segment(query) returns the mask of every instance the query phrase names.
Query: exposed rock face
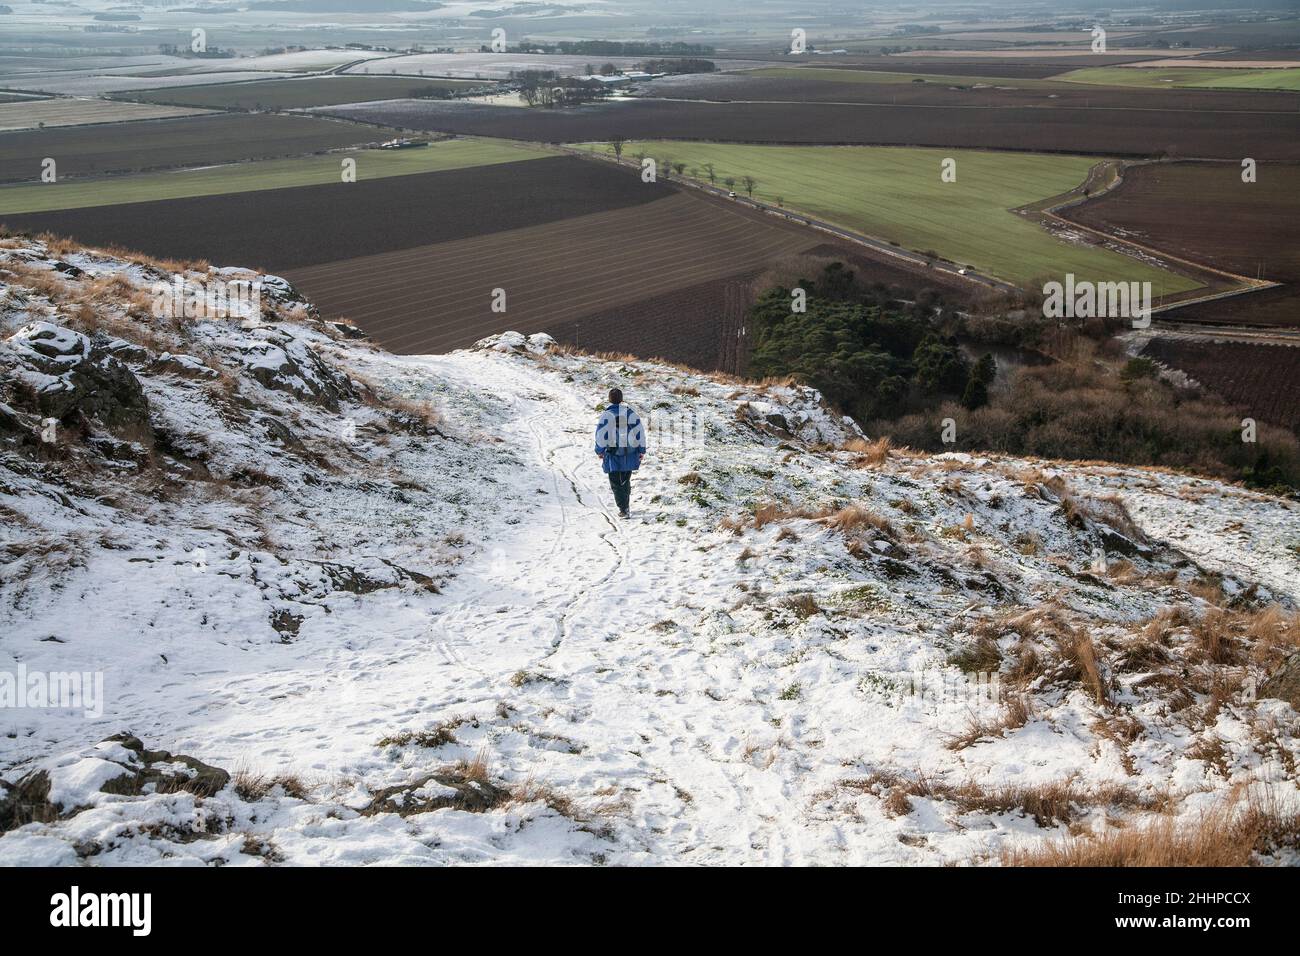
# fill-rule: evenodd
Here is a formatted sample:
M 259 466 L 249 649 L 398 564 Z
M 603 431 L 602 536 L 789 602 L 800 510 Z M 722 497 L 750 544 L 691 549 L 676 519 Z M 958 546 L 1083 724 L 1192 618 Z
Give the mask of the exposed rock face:
M 455 769 L 445 771 L 423 777 L 412 783 L 383 789 L 375 793 L 371 802 L 361 811 L 366 814 L 393 813 L 404 816 L 447 808 L 453 808 L 470 812 L 485 812 L 499 807 L 510 799 L 510 792 L 488 781 L 471 779 Z
M 1300 712 L 1300 651 L 1290 655 L 1259 689 L 1257 693 L 1257 697 L 1281 699 L 1289 703 Z
M 0 345 L 0 367 L 18 388 L 11 388 L 13 405 L 22 410 L 69 425 L 77 413 L 120 436 L 147 442 L 151 440 L 148 400 L 139 382 L 129 368 L 103 347 L 96 345 L 84 334 L 41 320 L 25 326 Z
M 215 795 L 230 783 L 230 773 L 188 756 L 146 749 L 140 739 L 128 734 L 117 734 L 106 739 L 72 771 L 93 773 L 102 781 L 97 789 L 101 794 L 136 795 L 148 792 L 188 792 L 200 797 Z M 85 808 L 86 800 L 69 800 L 61 797 L 58 787 L 61 775 L 70 768 L 36 769 L 10 785 L 0 784 L 0 832 L 35 822 L 48 822 L 71 815 Z M 89 763 L 97 764 L 86 772 L 81 766 Z
M 356 394 L 350 380 L 323 361 L 312 348 L 287 332 L 275 330 L 258 339 L 244 341 L 241 346 L 241 359 L 250 375 L 267 389 L 286 392 L 336 412 L 341 400 L 356 400 Z

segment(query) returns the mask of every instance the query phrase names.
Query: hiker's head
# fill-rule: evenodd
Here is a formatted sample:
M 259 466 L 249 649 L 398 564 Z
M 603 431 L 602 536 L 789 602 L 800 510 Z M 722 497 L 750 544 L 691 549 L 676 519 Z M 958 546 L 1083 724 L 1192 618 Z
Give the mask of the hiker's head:
M 623 399 L 623 395 L 622 390 L 616 387 L 610 389 L 608 396 L 610 404 L 620 404 Z

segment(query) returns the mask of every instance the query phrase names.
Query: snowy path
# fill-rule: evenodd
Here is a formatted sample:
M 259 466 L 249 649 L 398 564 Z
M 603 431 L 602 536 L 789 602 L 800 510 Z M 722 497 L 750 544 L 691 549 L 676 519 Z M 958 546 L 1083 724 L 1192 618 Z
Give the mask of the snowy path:
M 783 774 L 754 766 L 741 757 L 751 735 L 771 729 L 750 708 L 707 695 L 710 687 L 740 679 L 732 664 L 721 670 L 703 662 L 698 652 L 674 647 L 651 627 L 675 608 L 688 608 L 692 614 L 727 605 L 731 575 L 710 579 L 694 572 L 698 530 L 637 519 L 636 513 L 664 481 L 655 448 L 634 483 L 633 520 L 615 518 L 610 490 L 590 445 L 594 411 L 553 377 L 514 367 L 498 387 L 507 393 L 511 417 L 503 433 L 531 437 L 531 472 L 516 479 L 547 491 L 509 537 L 487 543 L 485 559 L 466 566 L 446 595 L 452 602 L 437 620 L 454 657 L 477 676 L 454 684 L 466 696 L 465 707 L 503 699 L 525 714 L 561 710 L 567 715 L 569 735 L 620 785 L 638 792 L 639 821 L 649 848 L 692 862 L 798 862 L 807 856 L 791 851 L 784 827 L 802 829 L 801 787 Z M 440 378 L 473 384 L 474 369 L 461 358 L 452 364 L 431 360 Z M 493 364 L 493 378 L 502 379 L 500 363 Z M 521 671 L 530 679 L 514 686 Z
M 539 391 L 538 377 L 513 375 L 519 391 L 508 399 L 509 415 L 504 434 L 528 440 L 520 449 L 529 467 L 500 480 L 519 483 L 537 502 L 530 512 L 508 517 L 499 534 L 479 543 L 482 552 L 459 569 L 431 618 L 409 620 L 395 629 L 387 618 L 380 628 L 323 653 L 320 647 L 305 648 L 296 668 L 242 675 L 217 693 L 218 699 L 237 706 L 227 708 L 230 737 L 257 745 L 256 755 L 311 752 L 296 737 L 308 728 L 307 714 L 332 713 L 329 746 L 333 756 L 374 754 L 374 740 L 404 725 L 431 724 L 430 714 L 454 705 L 468 713 L 512 693 L 511 678 L 545 665 L 576 633 L 581 640 L 598 619 L 601 595 L 613 579 L 626 577 L 629 543 L 594 479 L 603 478 L 586 444 L 586 428 L 566 430 L 570 423 L 585 423 L 591 414 L 562 390 Z M 456 368 L 438 368 L 440 377 L 454 378 Z M 222 736 L 222 719 L 207 728 Z

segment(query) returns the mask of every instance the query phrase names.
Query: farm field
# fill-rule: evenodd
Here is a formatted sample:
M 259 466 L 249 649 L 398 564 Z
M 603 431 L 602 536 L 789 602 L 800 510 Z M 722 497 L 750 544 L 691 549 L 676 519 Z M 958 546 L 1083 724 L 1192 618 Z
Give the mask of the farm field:
M 902 263 L 872 260 L 856 247 L 837 247 L 818 232 L 665 183 L 644 184 L 628 171 L 564 155 L 521 162 L 325 185 L 94 207 L 3 217 L 9 229 L 67 235 L 91 243 L 221 263 L 249 263 L 293 279 L 331 317 L 352 319 L 387 346 L 414 353 L 460 347 L 507 326 L 552 334 L 591 349 L 632 349 L 706 367 L 738 369 L 735 336 L 753 293 L 748 280 L 767 265 L 804 253 L 846 260 L 864 279 L 911 289 L 940 288 L 956 303 L 973 294 L 962 282 Z M 507 289 L 508 313 L 491 313 L 487 294 L 498 286 Z M 221 230 L 194 230 L 194 222 L 221 222 Z M 512 201 L 484 203 L 486 196 L 510 196 Z
M 1135 240 L 1144 245 L 1236 274 L 1284 283 L 1276 288 L 1180 308 L 1168 317 L 1178 320 L 1300 327 L 1300 164 L 1259 164 L 1256 183 L 1242 183 L 1240 166 L 1235 163 L 1173 163 L 1129 167 L 1120 186 L 1105 195 L 1059 213 L 1068 220 Z
M 1052 80 L 872 72 L 816 68 L 789 68 L 738 73 L 721 73 L 664 77 L 643 85 L 640 97 L 756 103 L 822 103 L 827 104 L 1002 109 L 1025 106 L 1056 111 L 1177 111 L 1202 113 L 1208 111 L 1274 111 L 1289 117 L 1297 107 L 1294 94 L 1277 91 L 1124 88 L 1060 82 Z M 853 76 L 861 72 L 876 79 L 869 81 L 854 81 Z M 1108 114 L 1097 112 L 1099 122 Z
M 1300 431 L 1300 347 L 1277 344 L 1252 344 L 1237 342 L 1219 342 L 1181 336 L 1156 336 L 1146 346 L 1141 354 L 1172 368 L 1183 371 L 1231 403 L 1241 406 L 1244 413 L 1263 421 Z
M 568 156 L 552 156 L 529 161 L 342 183 L 96 207 L 3 217 L 7 227 L 32 232 L 49 231 L 98 245 L 118 245 L 156 255 L 246 264 L 276 272 L 352 258 L 362 253 L 383 253 L 537 225 L 568 218 L 648 203 L 671 193 L 664 184 L 642 184 L 637 177 Z M 390 291 L 376 284 L 371 291 L 376 303 Z M 222 223 L 221 229 L 195 230 L 193 223 Z M 492 201 L 490 197 L 507 197 L 510 201 Z
M 150 104 L 117 103 L 94 99 L 69 99 L 59 98 L 21 101 L 0 101 L 0 132 L 15 130 L 35 129 L 40 126 L 55 127 L 166 118 L 193 115 L 200 112 L 194 109 Z
M 387 137 L 380 130 L 304 116 L 207 114 L 131 123 L 129 135 L 123 135 L 123 127 L 101 125 L 0 133 L 0 183 L 38 179 L 44 157 L 57 158 L 59 178 L 204 165 L 298 155 L 370 142 Z
M 1054 51 L 1032 51 L 1027 53 L 1013 50 L 991 51 L 910 51 L 887 56 L 836 57 L 834 63 L 823 66 L 816 63 L 807 64 L 804 68 L 811 70 L 828 69 L 834 71 L 859 69 L 882 72 L 917 73 L 954 77 L 969 76 L 997 76 L 1003 78 L 1043 79 L 1076 68 L 1079 62 L 1078 53 L 1063 49 Z M 1124 53 L 1090 54 L 1089 63 L 1100 65 L 1116 65 L 1142 59 L 1142 54 Z
M 337 68 L 363 60 L 382 58 L 387 54 L 379 52 L 353 49 L 347 50 L 316 49 L 312 50 L 301 50 L 224 60 L 220 59 L 193 61 L 182 60 L 181 64 L 173 68 L 176 72 L 197 73 L 220 73 L 236 71 L 273 71 L 306 72 Z M 149 75 L 142 72 L 136 75 Z
M 290 271 L 286 275 L 328 314 L 349 316 L 389 350 L 407 353 L 439 352 L 469 345 L 481 337 L 508 329 L 565 332 L 563 326 L 575 319 L 752 270 L 765 262 L 803 251 L 819 242 L 816 236 L 695 196 L 677 192 L 649 204 L 565 219 L 557 222 Z M 495 288 L 507 292 L 507 313 L 491 310 Z M 710 322 L 700 322 L 697 334 L 717 338 Z M 376 287 L 391 290 L 380 300 L 375 296 Z M 682 347 L 700 351 L 700 344 L 682 343 Z
M 491 53 L 475 54 L 422 53 L 390 57 L 350 67 L 345 72 L 350 75 L 361 74 L 399 74 L 409 76 L 423 75 L 467 79 L 499 80 L 508 78 L 512 72 L 527 70 L 545 70 L 568 76 L 584 76 L 588 64 L 612 63 L 619 70 L 633 70 L 644 57 L 610 56 L 579 54 L 570 55 L 554 54 Z M 765 65 L 763 60 L 728 60 L 718 62 L 719 68 L 738 69 Z
M 947 85 L 955 83 L 970 84 L 978 83 L 993 84 L 1006 84 L 1009 78 L 998 76 L 994 70 L 986 75 L 963 75 L 958 78 L 940 73 L 934 73 L 857 69 L 793 67 L 767 67 L 745 72 L 742 76 L 872 85 L 890 85 L 927 82 Z M 1022 86 L 1051 88 L 1054 84 L 1040 79 L 1020 78 L 1014 81 Z
M 467 103 L 405 100 L 318 110 L 322 114 L 424 130 L 524 139 L 551 143 L 605 141 L 616 135 L 632 139 L 699 140 L 744 142 L 861 144 L 1043 151 L 1146 158 L 1166 153 L 1203 158 L 1239 159 L 1244 154 L 1262 160 L 1300 159 L 1300 124 L 1295 124 L 1295 108 L 1256 111 L 1135 108 L 1047 109 L 1040 107 L 926 107 L 814 103 L 713 103 L 639 99 L 558 110 L 516 110 Z
M 296 109 L 408 97 L 420 90 L 448 91 L 470 89 L 483 84 L 470 81 L 411 77 L 330 75 L 332 76 L 258 81 L 233 84 L 226 83 L 124 94 L 135 102 L 163 103 L 205 108 L 242 110 L 269 109 Z
M 719 184 L 732 177 L 741 193 L 745 174 L 757 179 L 754 198 L 810 214 L 814 217 L 918 251 L 931 251 L 1020 285 L 1073 272 L 1079 279 L 1151 281 L 1157 294 L 1194 289 L 1194 282 L 1107 250 L 1059 241 L 1034 224 L 1008 211 L 1013 208 L 1069 191 L 1085 180 L 1095 160 L 1079 157 L 867 147 L 792 147 L 674 142 L 631 142 L 624 146 L 625 157 L 640 152 L 700 169 L 713 162 Z M 940 181 L 940 164 L 948 156 L 956 160 L 957 182 Z
M 80 71 L 58 72 L 49 71 L 0 75 L 0 86 L 16 90 L 75 96 L 93 96 L 130 91 L 205 85 L 210 85 L 215 81 L 212 73 L 165 74 L 152 76 L 115 74 L 99 71 Z M 290 73 L 277 73 L 241 71 L 221 73 L 221 79 L 227 82 L 270 79 L 294 76 Z
M 354 150 L 286 159 L 246 162 L 174 172 L 143 173 L 104 179 L 76 179 L 54 184 L 34 183 L 0 186 L 0 215 L 115 205 L 160 200 L 279 189 L 341 182 L 341 160 L 350 157 L 356 162 L 357 181 L 530 160 L 549 155 L 538 147 L 501 141 L 454 139 L 435 142 L 427 146 L 400 150 Z
M 1063 82 L 1146 88 L 1201 88 L 1300 91 L 1300 68 L 1226 70 L 1222 68 L 1200 68 L 1189 65 L 1176 67 L 1139 67 L 1087 68 L 1063 74 L 1056 78 Z

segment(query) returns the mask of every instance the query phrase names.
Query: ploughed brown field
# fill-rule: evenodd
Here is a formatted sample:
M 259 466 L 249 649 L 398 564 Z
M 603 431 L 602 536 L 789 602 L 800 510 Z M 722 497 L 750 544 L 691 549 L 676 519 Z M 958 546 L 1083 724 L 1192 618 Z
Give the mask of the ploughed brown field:
M 638 177 L 612 167 L 563 156 L 361 181 L 5 216 L 3 224 L 12 230 L 63 234 L 93 245 L 118 245 L 164 258 L 203 259 L 222 265 L 242 265 L 277 272 L 529 226 L 653 201 L 671 192 L 664 184 L 644 184 Z M 370 290 L 377 300 L 389 290 Z
M 383 131 L 313 117 L 266 114 L 216 114 L 181 118 L 0 133 L 0 182 L 39 181 L 44 157 L 56 158 L 59 178 L 204 165 L 298 155 L 385 139 Z
M 1171 154 L 1185 157 L 1237 159 L 1246 154 L 1260 160 L 1300 159 L 1300 127 L 1295 112 L 1145 108 L 1071 108 L 1032 106 L 947 106 L 680 102 L 655 98 L 553 110 L 504 108 L 464 102 L 400 101 L 323 109 L 317 113 L 429 131 L 443 131 L 553 143 L 603 141 L 611 138 L 709 140 L 737 142 L 859 144 L 1005 149 L 1142 157 Z
M 502 330 L 545 331 L 587 349 L 660 356 L 704 368 L 739 369 L 743 356 L 737 334 L 754 294 L 753 276 L 804 251 L 850 261 L 864 280 L 911 289 L 948 285 L 947 295 L 958 302 L 972 291 L 918 266 L 881 259 L 779 218 L 662 182 L 647 185 L 631 170 L 564 156 L 376 180 L 89 208 L 6 217 L 10 230 L 67 235 L 92 245 L 114 245 L 164 257 L 253 266 L 288 277 L 329 317 L 350 319 L 386 347 L 413 354 L 460 348 Z M 492 312 L 492 289 L 506 289 L 506 313 Z
M 810 66 L 780 77 L 741 73 L 697 74 L 663 78 L 646 85 L 642 95 L 647 98 L 698 99 L 714 101 L 870 104 L 896 106 L 989 108 L 1028 107 L 1058 109 L 1191 111 L 1213 115 L 1225 111 L 1245 111 L 1275 115 L 1278 122 L 1294 122 L 1300 103 L 1300 95 L 1282 91 L 1118 88 L 1084 84 L 1033 80 L 999 79 L 977 83 L 961 76 L 899 82 L 856 82 L 839 79 L 835 71 Z
M 467 345 L 488 334 L 504 330 L 545 331 L 592 349 L 610 349 L 618 339 L 600 328 L 602 321 L 616 323 L 620 311 L 683 289 L 703 288 L 772 260 L 803 251 L 819 241 L 809 232 L 676 190 L 651 203 L 569 218 L 564 220 L 289 271 L 286 276 L 327 313 L 350 317 L 388 349 L 405 353 L 439 352 Z M 637 351 L 704 363 L 719 346 L 718 316 L 702 314 L 694 302 L 683 302 L 683 313 L 696 327 L 688 342 L 675 342 L 680 328 L 640 328 Z M 494 289 L 504 289 L 506 312 L 493 311 Z
M 1183 371 L 1228 401 L 1240 407 L 1244 415 L 1292 429 L 1300 433 L 1300 346 L 1212 341 L 1160 336 L 1149 342 L 1142 354 L 1166 365 Z
M 1225 163 L 1165 163 L 1134 166 L 1125 170 L 1123 183 L 1110 192 L 1089 202 L 1060 211 L 1062 218 L 1138 241 L 1155 249 L 1241 275 L 1264 278 L 1283 283 L 1280 287 L 1188 306 L 1166 314 L 1168 320 L 1250 325 L 1300 327 L 1300 163 L 1258 164 L 1256 183 L 1242 183 L 1240 162 Z

